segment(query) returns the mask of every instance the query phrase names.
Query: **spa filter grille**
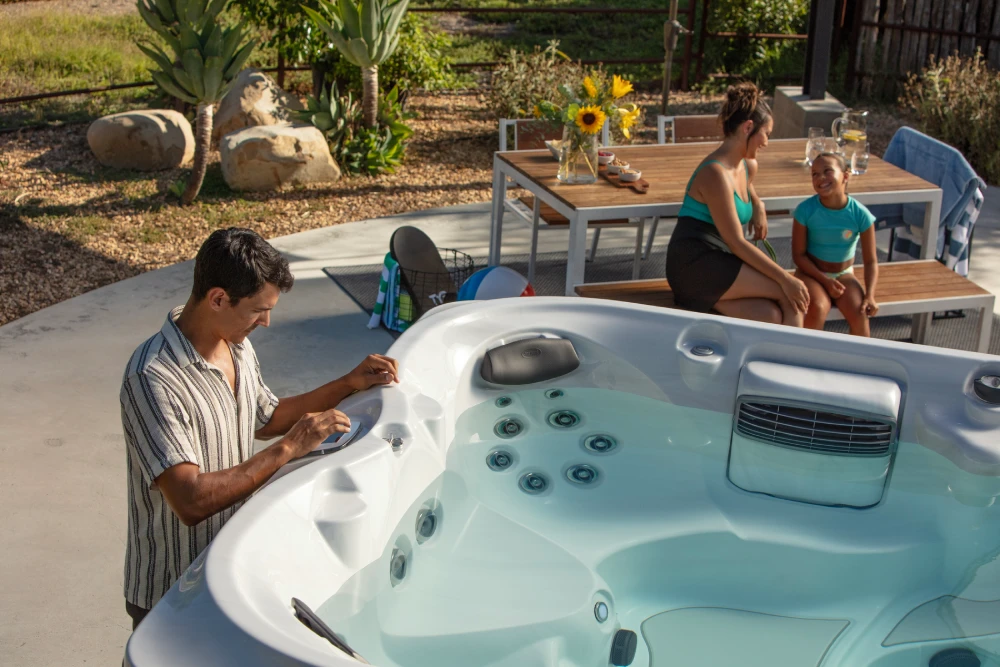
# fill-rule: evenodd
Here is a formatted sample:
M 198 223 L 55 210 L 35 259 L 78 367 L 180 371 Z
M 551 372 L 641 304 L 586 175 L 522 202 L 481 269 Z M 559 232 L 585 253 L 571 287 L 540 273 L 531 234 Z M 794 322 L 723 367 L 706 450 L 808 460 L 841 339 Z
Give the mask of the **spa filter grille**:
M 895 422 L 889 419 L 848 414 L 824 410 L 820 406 L 744 400 L 739 404 L 735 430 L 745 437 L 775 445 L 822 454 L 857 457 L 879 457 L 887 455 L 894 443 L 895 433 Z

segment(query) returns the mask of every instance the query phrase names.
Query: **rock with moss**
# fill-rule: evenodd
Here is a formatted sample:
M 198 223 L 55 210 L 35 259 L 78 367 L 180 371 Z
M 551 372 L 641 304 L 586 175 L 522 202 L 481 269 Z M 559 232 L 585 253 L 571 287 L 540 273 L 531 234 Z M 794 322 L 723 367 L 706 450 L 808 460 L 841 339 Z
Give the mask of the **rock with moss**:
M 341 171 L 331 156 L 325 136 L 315 126 L 300 124 L 281 124 L 246 128 L 225 135 L 219 144 L 222 170 L 225 181 L 233 190 L 273 190 L 285 185 L 331 182 L 340 178 Z
M 192 160 L 195 150 L 195 142 L 191 124 L 181 113 L 171 110 L 140 110 L 113 114 L 94 121 L 88 129 L 87 138 L 89 146 L 100 163 L 109 167 L 147 171 L 155 171 L 181 167 Z
M 216 146 L 226 134 L 248 127 L 267 126 L 286 122 L 290 120 L 289 111 L 303 109 L 301 102 L 281 89 L 272 78 L 256 69 L 246 69 L 239 74 L 232 88 L 221 101 L 215 115 L 212 141 Z

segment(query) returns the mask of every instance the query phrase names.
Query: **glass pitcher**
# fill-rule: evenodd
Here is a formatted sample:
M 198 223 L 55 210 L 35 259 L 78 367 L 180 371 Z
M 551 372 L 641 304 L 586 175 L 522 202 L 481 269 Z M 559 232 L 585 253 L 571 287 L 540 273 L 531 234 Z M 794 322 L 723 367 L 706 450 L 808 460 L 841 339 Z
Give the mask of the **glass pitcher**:
M 854 148 L 867 140 L 867 121 L 868 111 L 847 109 L 842 112 L 841 116 L 834 120 L 831 127 L 831 133 L 844 148 L 844 153 L 849 158 L 854 152 Z

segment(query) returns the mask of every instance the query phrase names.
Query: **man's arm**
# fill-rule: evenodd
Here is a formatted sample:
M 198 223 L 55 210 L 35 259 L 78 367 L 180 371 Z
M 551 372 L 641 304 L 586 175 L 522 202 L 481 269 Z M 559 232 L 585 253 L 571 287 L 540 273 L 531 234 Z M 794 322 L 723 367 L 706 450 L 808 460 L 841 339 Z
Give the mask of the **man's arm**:
M 381 355 L 374 354 L 368 356 L 361 364 L 346 375 L 307 393 L 280 399 L 270 419 L 255 435 L 260 439 L 268 439 L 285 434 L 304 414 L 329 411 L 354 392 L 364 390 L 376 385 L 383 385 L 398 381 L 398 364 L 394 359 Z
M 288 462 L 313 450 L 332 433 L 350 431 L 350 420 L 336 409 L 323 412 L 303 415 L 289 430 L 285 437 L 256 454 L 243 463 L 225 470 L 203 473 L 195 463 L 182 463 L 172 466 L 159 475 L 154 482 L 175 514 L 186 526 L 193 526 L 213 515 L 245 499 L 264 484 L 276 471 Z

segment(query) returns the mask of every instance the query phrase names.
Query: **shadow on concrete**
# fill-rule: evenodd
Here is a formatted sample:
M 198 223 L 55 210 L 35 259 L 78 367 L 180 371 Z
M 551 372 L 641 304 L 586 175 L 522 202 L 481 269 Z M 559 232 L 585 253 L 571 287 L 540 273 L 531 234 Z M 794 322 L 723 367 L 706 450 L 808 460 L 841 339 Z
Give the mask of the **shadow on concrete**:
M 0 325 L 50 305 L 63 301 L 106 284 L 136 275 L 140 269 L 87 248 L 67 235 L 46 230 L 27 224 L 25 219 L 36 216 L 22 216 L 21 207 L 0 204 L 0 295 Z M 72 221 L 78 225 L 98 224 L 90 218 L 83 218 Z M 66 215 L 52 212 L 39 211 L 37 215 Z

